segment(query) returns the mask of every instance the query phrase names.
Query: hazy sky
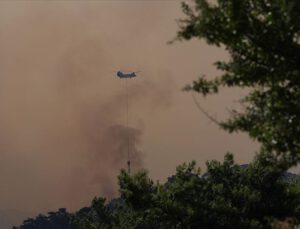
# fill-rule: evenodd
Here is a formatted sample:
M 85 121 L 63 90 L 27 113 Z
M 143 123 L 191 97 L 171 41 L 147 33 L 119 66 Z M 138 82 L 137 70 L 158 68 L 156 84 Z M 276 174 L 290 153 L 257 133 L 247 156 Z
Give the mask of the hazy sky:
M 20 213 L 33 214 L 63 207 L 74 210 L 87 205 L 95 195 L 104 195 L 112 198 L 116 193 L 116 179 L 119 169 L 126 166 L 126 153 L 123 148 L 126 142 L 124 127 L 126 123 L 125 82 L 114 76 L 117 70 L 141 70 L 139 77 L 128 81 L 129 97 L 129 122 L 131 129 L 130 135 L 135 146 L 131 146 L 134 156 L 133 167 L 145 167 L 153 179 L 164 180 L 175 172 L 175 167 L 181 163 L 195 159 L 203 169 L 206 160 L 216 159 L 221 160 L 227 151 L 233 152 L 238 163 L 249 163 L 258 148 L 246 135 L 229 134 L 221 130 L 202 115 L 192 100 L 191 94 L 182 92 L 181 88 L 202 74 L 212 77 L 219 74 L 212 64 L 217 60 L 225 60 L 227 56 L 223 49 L 207 46 L 204 41 L 195 40 L 167 45 L 175 36 L 178 28 L 175 20 L 183 16 L 180 7 L 180 1 L 147 1 L 0 1 L 0 8 L 0 168 L 0 221 L 2 212 L 7 215 Z M 238 106 L 237 101 L 243 93 L 237 90 L 224 90 L 220 95 L 207 98 L 198 97 L 198 102 L 220 121 L 228 116 L 226 109 Z

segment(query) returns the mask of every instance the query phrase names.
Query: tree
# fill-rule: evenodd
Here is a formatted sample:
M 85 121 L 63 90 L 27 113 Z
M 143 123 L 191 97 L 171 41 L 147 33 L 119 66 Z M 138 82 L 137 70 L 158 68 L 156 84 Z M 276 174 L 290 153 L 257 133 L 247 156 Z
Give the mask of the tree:
M 123 170 L 119 177 L 120 199 L 114 201 L 114 204 L 97 204 L 93 201 L 90 213 L 86 217 L 75 222 L 78 228 L 96 229 L 107 228 L 152 229 L 158 228 L 163 229 L 173 228 L 182 229 L 194 229 L 198 228 L 209 229 L 239 228 L 248 229 L 271 229 L 276 221 L 282 221 L 287 219 L 300 219 L 300 200 L 299 185 L 291 184 L 282 179 L 277 179 L 277 170 L 272 170 L 268 167 L 262 167 L 260 163 L 252 163 L 244 168 L 234 163 L 233 154 L 226 154 L 224 162 L 212 161 L 207 163 L 207 172 L 202 175 L 194 162 L 178 166 L 176 174 L 170 178 L 165 184 L 156 184 L 150 179 L 145 171 L 141 171 L 131 176 Z M 297 220 L 292 223 L 297 224 Z
M 40 214 L 34 219 L 32 218 L 28 218 L 28 219 L 24 221 L 22 225 L 18 227 L 14 227 L 14 228 L 19 229 L 65 229 L 71 229 L 70 222 L 69 224 L 70 219 L 70 215 L 66 210 L 65 208 L 61 208 L 56 212 L 49 212 L 48 215 L 44 215 Z
M 300 47 L 300 2 L 296 0 L 217 0 L 215 4 L 205 0 L 195 0 L 193 7 L 183 2 L 182 5 L 186 18 L 181 20 L 177 39 L 184 40 L 195 38 L 205 39 L 208 44 L 225 47 L 231 57 L 229 61 L 219 61 L 215 63 L 218 69 L 224 71 L 222 75 L 209 80 L 204 76 L 184 89 L 192 90 L 200 93 L 205 96 L 213 93 L 217 93 L 221 87 L 233 87 L 248 88 L 251 92 L 244 98 L 240 100 L 244 107 L 243 113 L 232 110 L 232 115 L 230 119 L 221 123 L 221 127 L 230 132 L 237 131 L 243 131 L 247 133 L 254 139 L 261 143 L 261 156 L 266 159 L 276 164 L 277 168 L 283 171 L 297 164 L 300 159 Z

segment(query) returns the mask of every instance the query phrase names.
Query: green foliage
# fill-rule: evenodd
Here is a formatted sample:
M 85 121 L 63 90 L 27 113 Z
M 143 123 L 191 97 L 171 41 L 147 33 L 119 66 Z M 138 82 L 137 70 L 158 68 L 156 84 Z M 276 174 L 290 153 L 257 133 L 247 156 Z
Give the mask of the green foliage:
M 110 228 L 111 222 L 111 217 L 110 212 L 107 206 L 105 206 L 105 198 L 97 198 L 95 197 L 92 201 L 91 208 L 87 213 L 83 215 L 77 214 L 73 215 L 72 220 L 73 226 L 74 224 L 74 229 L 92 229 L 101 228 L 106 229 Z
M 216 61 L 216 67 L 224 73 L 220 76 L 210 80 L 202 77 L 184 89 L 196 91 L 204 95 L 218 92 L 220 87 L 234 87 L 249 88 L 251 92 L 241 101 L 245 108 L 243 112 L 232 111 L 232 117 L 219 125 L 230 132 L 237 131 L 247 132 L 252 138 L 262 143 L 262 151 L 273 155 L 272 159 L 284 170 L 298 163 L 300 158 L 300 97 L 300 2 L 296 0 L 242 0 L 217 0 L 215 4 L 205 0 L 195 0 L 194 6 L 182 3 L 183 12 L 187 15 L 185 19 L 180 20 L 180 30 L 177 37 L 180 40 L 188 40 L 194 37 L 207 40 L 208 44 L 225 47 L 230 56 L 230 61 Z
M 271 228 L 276 220 L 283 220 L 287 218 L 299 219 L 300 215 L 299 187 L 282 179 L 282 174 L 270 165 L 260 166 L 265 162 L 259 162 L 260 158 L 245 168 L 234 163 L 232 154 L 227 154 L 223 163 L 212 161 L 207 163 L 207 173 L 200 175 L 200 170 L 196 168 L 195 162 L 179 166 L 175 175 L 164 184 L 154 184 L 145 171 L 140 172 L 131 176 L 124 171 L 119 175 L 120 192 L 122 199 L 117 200 L 117 204 L 108 211 L 109 205 L 104 206 L 103 201 L 99 204 L 92 203 L 92 210 L 87 219 L 83 218 L 76 222 L 79 228 L 135 228 L 139 229 L 156 228 L 183 228 L 234 228 L 257 229 L 261 228 L 265 229 Z M 92 217 L 94 213 L 99 212 L 96 217 Z
M 147 173 L 146 171 L 141 171 L 137 173 L 134 177 L 129 176 L 129 174 L 124 170 L 122 170 L 120 175 L 119 176 L 119 182 L 121 198 L 124 199 L 128 200 L 128 201 L 134 209 L 139 210 L 143 210 L 150 207 L 149 204 L 153 202 L 153 197 L 154 199 L 153 193 L 156 193 L 158 189 L 158 186 L 155 186 L 153 182 L 148 178 Z

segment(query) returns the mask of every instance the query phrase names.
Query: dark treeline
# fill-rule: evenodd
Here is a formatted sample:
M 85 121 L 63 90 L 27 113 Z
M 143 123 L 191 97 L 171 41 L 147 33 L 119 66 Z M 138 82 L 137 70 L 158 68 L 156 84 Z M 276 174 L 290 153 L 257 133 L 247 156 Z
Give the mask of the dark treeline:
M 71 229 L 70 221 L 71 217 L 69 216 L 71 216 L 63 207 L 56 212 L 49 212 L 47 216 L 42 214 L 38 215 L 35 219 L 31 218 L 28 218 L 28 219 L 24 221 L 22 225 L 18 227 L 13 227 L 13 229 L 55 229 Z
M 178 166 L 176 175 L 170 177 L 165 184 L 154 183 L 144 170 L 130 177 L 126 172 L 122 171 L 119 177 L 120 197 L 107 204 L 103 198 L 95 198 L 90 207 L 83 208 L 74 214 L 67 213 L 65 209 L 61 209 L 57 212 L 49 212 L 47 216 L 41 215 L 34 219 L 25 220 L 23 224 L 13 229 L 74 229 L 111 228 L 196 228 L 234 228 L 254 228 L 271 228 L 279 222 L 287 220 L 291 223 L 298 224 L 299 213 L 296 209 L 300 207 L 300 177 L 290 173 L 280 174 L 268 165 L 264 167 L 254 163 L 246 167 L 239 166 L 234 163 L 232 155 L 228 154 L 223 163 L 213 161 L 207 164 L 208 172 L 201 176 L 199 171 L 195 166 L 195 162 Z

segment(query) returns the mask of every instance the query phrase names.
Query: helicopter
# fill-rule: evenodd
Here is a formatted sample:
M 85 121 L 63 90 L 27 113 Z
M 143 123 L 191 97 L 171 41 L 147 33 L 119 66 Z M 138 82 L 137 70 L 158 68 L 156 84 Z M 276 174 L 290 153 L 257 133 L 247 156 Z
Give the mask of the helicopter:
M 118 77 L 122 79 L 123 78 L 131 78 L 136 77 L 138 72 L 133 72 L 125 73 L 121 71 L 117 71 L 117 75 L 116 73 L 117 77 Z

